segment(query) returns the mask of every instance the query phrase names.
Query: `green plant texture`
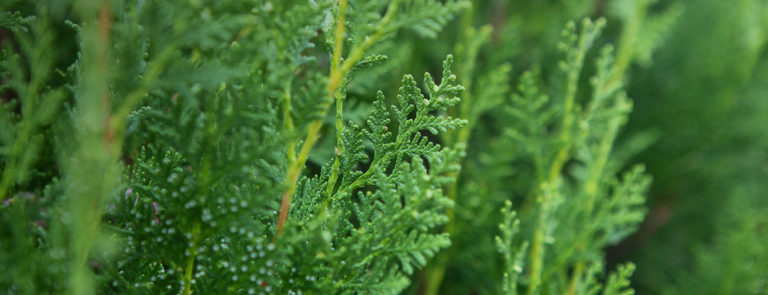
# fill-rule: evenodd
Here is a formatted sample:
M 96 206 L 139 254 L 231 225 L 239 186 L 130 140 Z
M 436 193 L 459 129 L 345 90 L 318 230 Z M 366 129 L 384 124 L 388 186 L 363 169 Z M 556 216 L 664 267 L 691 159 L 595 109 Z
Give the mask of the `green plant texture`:
M 234 1 L 184 0 L 7 0 L 0 7 L 0 294 L 410 294 L 414 295 L 461 294 L 768 294 L 768 186 L 767 50 L 768 3 L 761 0 L 544 0 L 256 0 Z

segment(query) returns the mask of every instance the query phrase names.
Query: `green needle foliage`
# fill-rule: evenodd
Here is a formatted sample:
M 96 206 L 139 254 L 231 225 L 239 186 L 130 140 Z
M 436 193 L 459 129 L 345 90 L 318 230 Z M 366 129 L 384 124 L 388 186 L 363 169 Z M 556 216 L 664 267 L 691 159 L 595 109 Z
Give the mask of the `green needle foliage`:
M 258 294 L 397 293 L 408 285 L 410 275 L 450 241 L 447 235 L 430 231 L 446 221 L 445 208 L 453 205 L 441 192 L 458 169 L 462 151 L 439 145 L 420 132 L 438 133 L 465 125 L 466 121 L 444 116 L 446 108 L 457 104 L 462 89 L 451 72 L 451 56 L 446 59 L 439 85 L 426 73 L 423 92 L 410 75 L 404 76 L 396 106 L 390 106 L 379 91 L 368 120 L 337 124 L 338 152 L 317 175 L 297 179 L 315 140 L 322 134 L 323 119 L 335 97 L 339 120 L 351 72 L 382 63 L 385 55 L 364 56 L 402 28 L 432 37 L 467 3 L 423 1 L 382 1 L 348 5 L 347 1 L 223 3 L 177 3 L 125 1 L 64 5 L 42 2 L 32 4 L 34 18 L 19 12 L 3 15 L 3 26 L 12 30 L 20 48 L 5 47 L 3 85 L 16 97 L 3 104 L 3 153 L 3 236 L 2 265 L 10 269 L 2 278 L 2 289 L 8 293 Z M 49 50 L 57 40 L 50 22 L 68 23 L 69 34 L 79 38 L 78 56 L 54 56 Z M 27 146 L 54 148 L 56 167 L 42 167 L 43 179 L 34 183 L 27 180 L 41 151 Z M 56 58 L 72 63 L 57 72 Z M 32 136 L 44 129 L 52 138 Z M 277 215 L 291 213 L 284 225 Z
M 0 5 L 0 294 L 618 294 L 763 294 L 766 290 L 768 260 L 764 193 L 766 149 L 764 122 L 767 65 L 764 50 L 768 11 L 762 1 L 670 0 L 505 1 L 501 0 L 257 0 L 235 1 L 184 0 L 10 1 Z
M 594 22 L 585 19 L 577 30 L 575 23 L 567 23 L 560 45 L 564 57 L 552 79 L 542 79 L 538 71 L 522 73 L 517 91 L 508 98 L 489 103 L 503 105 L 490 113 L 505 127 L 494 131 L 490 144 L 477 146 L 474 157 L 468 159 L 460 186 L 457 193 L 458 205 L 468 206 L 456 214 L 451 233 L 462 248 L 479 243 L 476 228 L 491 228 L 501 222 L 501 236 L 483 246 L 474 246 L 470 260 L 494 259 L 497 250 L 503 257 L 501 268 L 496 270 L 490 265 L 477 265 L 478 269 L 467 269 L 468 261 L 444 262 L 433 270 L 435 280 L 454 267 L 470 273 L 495 272 L 502 276 L 487 281 L 486 292 L 513 294 L 589 294 L 602 290 L 598 285 L 603 272 L 602 249 L 618 242 L 635 230 L 644 217 L 644 196 L 650 181 L 640 166 L 621 174 L 622 160 L 614 155 L 613 148 L 620 127 L 625 123 L 631 104 L 622 88 L 610 45 L 604 46 L 597 58 L 593 76 L 587 79 L 592 91 L 586 92 L 580 89 L 585 83 L 580 83 L 587 54 L 604 24 L 602 20 Z M 607 283 L 603 293 L 612 294 L 622 290 L 617 284 L 632 273 L 629 265 Z M 521 203 L 519 218 L 507 204 L 499 215 L 497 208 L 511 199 Z M 454 290 L 454 279 L 439 290 Z M 554 81 L 562 84 L 548 86 L 546 81 Z M 508 167 L 486 170 L 488 166 Z M 488 199 L 497 193 L 499 198 Z

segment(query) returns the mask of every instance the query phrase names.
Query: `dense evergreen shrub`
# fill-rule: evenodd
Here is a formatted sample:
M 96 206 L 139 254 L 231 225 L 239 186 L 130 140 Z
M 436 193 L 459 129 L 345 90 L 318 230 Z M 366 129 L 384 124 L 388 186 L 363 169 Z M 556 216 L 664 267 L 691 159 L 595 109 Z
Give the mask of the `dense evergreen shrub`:
M 765 201 L 768 152 L 765 51 L 768 4 L 760 0 L 716 1 L 596 0 L 592 1 L 416 0 L 155 1 L 146 0 L 12 1 L 0 2 L 0 268 L 1 294 L 634 294 L 763 294 L 768 291 L 768 205 Z

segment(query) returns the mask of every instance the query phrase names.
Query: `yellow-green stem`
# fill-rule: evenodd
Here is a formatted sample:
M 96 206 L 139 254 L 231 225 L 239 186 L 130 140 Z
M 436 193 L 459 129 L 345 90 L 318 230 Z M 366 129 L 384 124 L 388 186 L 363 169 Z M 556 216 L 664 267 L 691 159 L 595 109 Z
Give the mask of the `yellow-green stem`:
M 623 26 L 616 57 L 614 65 L 615 69 L 614 75 L 610 77 L 606 84 L 620 83 L 633 57 L 635 44 L 638 32 L 644 21 L 648 4 L 648 0 L 637 0 L 632 15 Z M 600 178 L 612 146 L 614 136 L 605 136 L 601 146 L 598 161 L 590 173 L 590 177 L 585 185 L 585 192 L 587 196 L 587 213 L 591 213 Z M 566 294 L 571 295 L 575 294 L 576 287 L 579 283 L 584 267 L 585 262 L 581 260 L 576 263 L 573 271 Z M 610 122 L 609 133 L 616 134 L 621 123 L 620 119 L 616 118 Z M 583 249 L 583 245 L 577 245 L 577 251 Z
M 585 263 L 583 260 L 579 260 L 576 264 L 574 268 L 573 274 L 567 288 L 566 294 L 571 295 L 576 294 L 577 285 L 579 284 L 581 275 L 583 272 L 585 267 Z
M 397 10 L 400 0 L 391 1 L 384 17 L 377 26 L 377 31 L 358 46 L 354 48 L 344 62 L 339 65 L 342 53 L 345 27 L 344 22 L 346 7 L 349 0 L 340 0 L 334 39 L 334 46 L 328 85 L 326 89 L 327 100 L 322 105 L 323 113 L 321 118 L 311 122 L 308 127 L 305 140 L 297 158 L 292 162 L 288 163 L 277 229 L 277 235 L 282 234 L 292 199 L 296 189 L 298 178 L 312 148 L 320 136 L 319 132 L 323 124 L 323 120 L 334 97 L 344 79 L 354 66 L 364 55 L 368 49 L 388 32 L 387 28 Z
M 97 16 L 97 27 L 87 27 L 83 35 L 83 49 L 85 53 L 82 59 L 88 70 L 85 79 L 93 83 L 81 88 L 84 99 L 77 104 L 81 112 L 77 119 L 81 122 L 94 122 L 87 119 L 100 117 L 102 125 L 78 134 L 77 138 L 79 146 L 73 154 L 74 162 L 78 163 L 78 169 L 71 163 L 67 165 L 67 173 L 74 184 L 67 189 L 69 213 L 77 215 L 71 222 L 69 236 L 69 245 L 72 257 L 72 265 L 69 270 L 69 279 L 68 294 L 91 294 L 94 290 L 92 274 L 87 265 L 88 258 L 94 242 L 98 238 L 104 198 L 107 193 L 113 189 L 116 172 L 115 161 L 120 150 L 121 145 L 114 145 L 114 131 L 118 126 L 110 125 L 111 99 L 107 90 L 107 79 L 109 68 L 108 52 L 110 43 L 112 18 L 111 9 L 107 1 L 102 1 L 97 10 L 80 12 L 87 18 Z M 95 181 L 91 179 L 86 179 L 79 169 L 96 169 L 101 178 L 96 180 L 93 186 L 83 187 L 82 184 Z M 102 144 L 98 152 L 86 151 L 86 146 Z
M 282 233 L 293 196 L 295 192 L 298 178 L 305 163 L 310 151 L 319 137 L 319 132 L 322 125 L 322 119 L 318 119 L 309 124 L 306 137 L 298 157 L 289 162 L 282 196 L 282 200 L 278 222 L 277 235 Z M 349 0 L 340 0 L 336 20 L 336 25 L 334 33 L 334 43 L 328 85 L 326 89 L 327 93 L 331 97 L 324 102 L 323 107 L 323 118 L 331 101 L 340 84 L 342 73 L 339 72 L 339 65 L 343 49 L 344 41 L 346 8 Z M 294 158 L 290 154 L 289 159 Z
M 568 159 L 572 145 L 571 132 L 573 128 L 575 98 L 577 90 L 581 69 L 587 49 L 587 39 L 592 37 L 587 36 L 586 28 L 585 27 L 578 41 L 578 50 L 573 61 L 572 68 L 568 69 L 566 91 L 563 104 L 563 117 L 561 125 L 559 141 L 561 145 L 554 158 L 546 181 L 550 184 L 554 183 L 560 176 L 562 168 Z M 538 293 L 540 287 L 543 268 L 543 243 L 544 237 L 543 220 L 539 220 L 535 226 L 534 232 L 531 243 L 529 281 L 528 294 L 530 295 Z
M 330 177 L 328 182 L 326 191 L 326 195 L 331 196 L 337 180 L 339 176 L 340 163 L 340 159 L 345 150 L 342 140 L 343 128 L 343 94 L 337 92 L 336 96 L 336 143 L 335 158 Z
M 643 24 L 649 2 L 648 0 L 635 0 L 635 6 L 631 16 L 623 26 L 620 38 L 615 61 L 616 73 L 611 80 L 612 82 L 622 79 L 624 73 L 634 57 L 634 50 L 636 41 L 639 31 Z
M 192 240 L 190 241 L 190 245 L 187 249 L 188 256 L 186 262 L 184 274 L 184 280 L 182 292 L 183 295 L 188 295 L 192 294 L 192 280 L 194 269 L 194 265 L 196 258 L 197 254 L 197 249 L 199 246 L 199 242 L 200 230 L 201 226 L 199 222 L 196 222 L 193 227 L 192 232 Z
M 288 136 L 293 136 L 294 129 L 295 129 L 291 113 L 292 111 L 291 83 L 291 79 L 287 79 L 284 87 L 283 102 L 283 112 L 284 130 L 290 135 Z M 295 161 L 295 156 L 296 142 L 292 137 L 286 144 L 286 158 L 289 163 Z

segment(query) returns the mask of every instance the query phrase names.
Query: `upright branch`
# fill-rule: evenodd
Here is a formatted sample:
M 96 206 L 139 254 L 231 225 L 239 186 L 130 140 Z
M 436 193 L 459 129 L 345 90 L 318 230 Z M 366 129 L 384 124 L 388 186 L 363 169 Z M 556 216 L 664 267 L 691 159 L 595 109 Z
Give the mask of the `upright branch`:
M 94 288 L 87 262 L 90 252 L 100 234 L 100 220 L 106 195 L 114 188 L 117 172 L 115 160 L 121 147 L 114 144 L 114 131 L 117 126 L 110 125 L 111 99 L 107 88 L 110 65 L 108 53 L 112 28 L 112 20 L 111 9 L 108 2 L 102 1 L 97 11 L 82 11 L 84 15 L 94 18 L 95 24 L 89 24 L 83 33 L 84 55 L 82 60 L 87 83 L 79 88 L 84 98 L 78 105 L 80 113 L 77 119 L 84 126 L 96 123 L 92 128 L 84 127 L 78 135 L 78 147 L 74 152 L 72 162 L 67 165 L 66 173 L 74 182 L 68 190 L 69 212 L 76 217 L 71 221 L 70 248 L 72 256 L 68 287 L 68 294 L 85 294 L 93 292 Z M 77 164 L 92 168 L 92 174 L 74 169 Z M 100 148 L 91 148 L 99 141 Z M 91 181 L 98 183 L 90 186 L 86 184 Z M 93 175 L 99 175 L 97 179 L 93 179 Z
M 567 42 L 576 41 L 575 48 L 567 51 L 566 61 L 560 64 L 561 68 L 566 72 L 566 83 L 562 106 L 562 118 L 558 142 L 559 146 L 549 167 L 549 171 L 540 187 L 536 192 L 537 196 L 532 200 L 537 203 L 539 217 L 535 225 L 531 243 L 530 258 L 530 265 L 528 295 L 539 293 L 542 281 L 543 262 L 544 258 L 545 222 L 546 209 L 551 206 L 550 201 L 554 198 L 546 196 L 555 194 L 551 192 L 547 193 L 544 188 L 556 188 L 563 166 L 568 159 L 574 142 L 573 137 L 573 124 L 576 118 L 575 102 L 579 80 L 587 50 L 591 45 L 604 24 L 605 20 L 601 19 L 594 23 L 587 19 L 582 26 L 582 31 L 577 41 L 572 39 Z M 566 38 L 577 38 L 572 32 L 575 28 L 575 24 L 571 22 L 566 25 Z
M 400 0 L 390 2 L 386 14 L 379 22 L 375 33 L 353 48 L 348 56 L 342 62 L 341 57 L 343 48 L 345 29 L 345 17 L 348 0 L 340 0 L 335 23 L 333 50 L 331 61 L 331 69 L 326 90 L 326 97 L 322 106 L 322 115 L 317 119 L 309 123 L 304 141 L 297 157 L 288 156 L 289 161 L 285 179 L 279 216 L 277 230 L 278 235 L 282 234 L 294 193 L 295 193 L 298 179 L 310 152 L 320 136 L 320 130 L 323 124 L 323 119 L 341 86 L 356 63 L 364 57 L 365 52 L 387 33 L 389 25 L 397 11 Z

